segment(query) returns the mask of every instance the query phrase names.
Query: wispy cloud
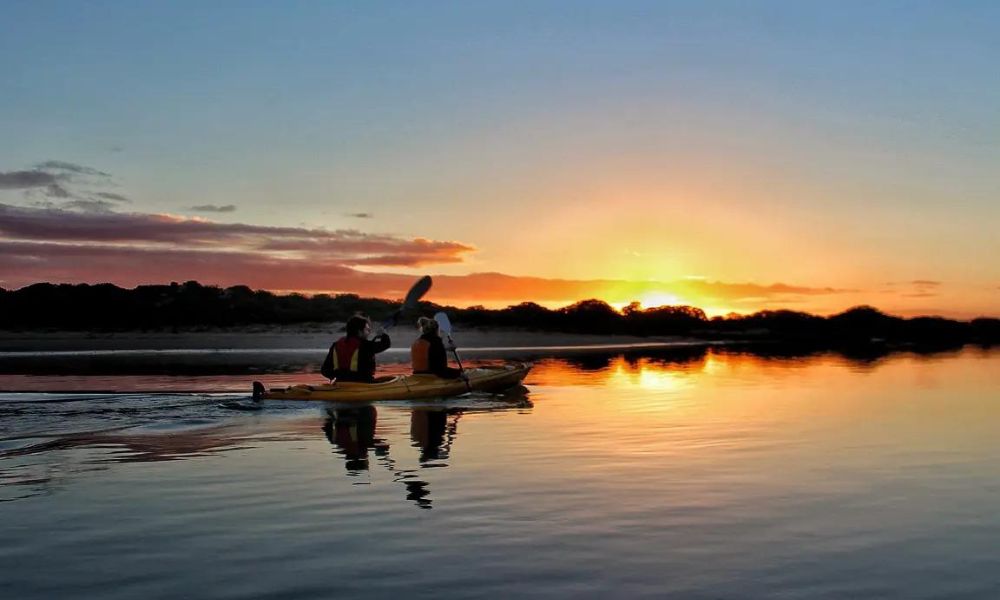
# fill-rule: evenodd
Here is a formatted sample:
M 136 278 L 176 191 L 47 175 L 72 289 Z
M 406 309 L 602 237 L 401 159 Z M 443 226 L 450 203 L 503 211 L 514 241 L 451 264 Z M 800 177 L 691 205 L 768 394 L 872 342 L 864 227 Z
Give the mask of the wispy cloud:
M 45 187 L 45 195 L 50 198 L 64 199 L 73 197 L 73 195 L 63 186 L 59 184 L 52 184 Z
M 206 281 L 241 281 L 258 286 L 278 286 L 274 289 L 330 289 L 329 283 L 313 288 L 323 272 L 328 279 L 331 273 L 356 273 L 354 267 L 412 267 L 459 262 L 475 248 L 464 243 L 363 233 L 355 230 L 331 230 L 288 227 L 267 227 L 237 223 L 219 223 L 204 219 L 157 214 L 111 212 L 111 202 L 76 200 L 83 213 L 59 208 L 33 208 L 0 204 L 0 239 L 5 243 L 3 269 L 8 284 L 45 280 L 82 281 L 103 277 L 123 284 L 177 279 L 206 278 Z M 309 273 L 316 273 L 316 279 L 298 279 Z
M 363 219 L 370 219 L 374 216 L 372 213 L 362 212 L 358 212 L 356 213 L 348 213 L 347 216 L 349 217 Z
M 383 235 L 367 234 L 354 230 L 341 230 L 330 232 L 311 230 L 303 230 L 315 232 L 311 236 L 291 235 L 280 237 L 271 237 L 260 246 L 261 250 L 286 252 L 291 251 L 302 252 L 309 255 L 337 255 L 346 244 L 358 252 L 357 256 L 344 259 L 345 264 L 379 266 L 418 266 L 425 264 L 461 262 L 463 255 L 475 249 L 471 246 L 457 242 L 428 240 L 421 238 L 406 239 Z
M 926 298 L 939 296 L 943 286 L 943 282 L 937 280 L 923 279 L 915 279 L 907 281 L 891 282 L 888 283 L 889 288 L 888 293 L 896 293 L 901 298 Z
M 62 209 L 75 209 L 86 212 L 95 213 L 111 213 L 117 204 L 103 200 L 91 199 L 75 199 L 62 204 Z
M 230 213 L 235 211 L 237 207 L 232 204 L 223 205 L 205 204 L 203 205 L 197 205 L 190 207 L 190 210 L 199 212 L 218 213 Z
M 111 174 L 89 167 L 64 161 L 49 160 L 38 164 L 27 170 L 0 172 L 0 190 L 16 190 L 21 192 L 23 198 L 40 206 L 52 206 L 51 199 L 67 201 L 60 205 L 64 208 L 80 210 L 109 210 L 101 204 L 108 201 L 129 202 L 126 197 L 112 192 L 94 191 L 93 187 L 101 187 L 111 184 Z
M 131 200 L 125 196 L 120 194 L 107 192 L 98 192 L 94 195 L 100 198 L 106 200 L 123 203 L 131 203 Z
M 475 250 L 472 246 L 463 243 L 365 233 L 355 230 L 335 230 L 261 226 L 239 223 L 220 223 L 201 218 L 193 218 L 164 214 L 130 213 L 76 213 L 56 208 L 30 208 L 0 204 L 0 234 L 9 239 L 34 240 L 57 242 L 79 241 L 108 243 L 163 244 L 185 247 L 202 247 L 239 248 L 262 252 L 295 252 L 301 255 L 337 256 L 342 260 L 364 260 L 366 264 L 379 264 L 377 257 L 381 255 L 392 257 L 392 264 L 399 264 L 395 257 L 400 254 L 425 259 L 417 263 L 451 262 L 454 258 Z
M 22 170 L 16 171 L 0 172 L 0 189 L 12 190 L 17 189 L 42 188 L 59 183 L 59 177 L 51 173 L 35 170 Z
M 110 178 L 111 174 L 89 167 L 64 161 L 50 160 L 35 165 L 35 169 L 41 171 L 49 172 L 53 171 L 105 178 Z
M 910 287 L 916 287 L 923 288 L 938 287 L 943 285 L 942 281 L 923 279 L 913 279 L 915 280 L 901 281 L 894 281 L 886 282 L 886 286 L 893 287 L 901 286 Z

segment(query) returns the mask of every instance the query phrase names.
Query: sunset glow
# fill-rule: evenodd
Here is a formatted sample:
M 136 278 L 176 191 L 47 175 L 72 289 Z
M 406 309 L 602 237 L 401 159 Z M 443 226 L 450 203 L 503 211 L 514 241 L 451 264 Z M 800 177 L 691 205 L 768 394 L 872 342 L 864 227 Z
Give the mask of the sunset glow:
M 691 304 L 674 295 L 660 292 L 651 292 L 640 297 L 639 302 L 642 308 L 652 308 L 664 306 Z

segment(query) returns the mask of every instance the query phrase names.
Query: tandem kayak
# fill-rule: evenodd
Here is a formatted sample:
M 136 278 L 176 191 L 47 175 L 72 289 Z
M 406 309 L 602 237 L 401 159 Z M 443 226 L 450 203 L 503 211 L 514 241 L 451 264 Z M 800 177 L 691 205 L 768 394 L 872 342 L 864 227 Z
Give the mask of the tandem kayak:
M 501 366 L 487 366 L 465 369 L 469 383 L 462 379 L 445 379 L 428 374 L 380 377 L 374 383 L 344 382 L 315 385 L 298 385 L 267 390 L 258 382 L 254 382 L 254 398 L 274 400 L 311 400 L 345 402 L 384 400 L 398 400 L 436 398 L 460 395 L 469 391 L 500 392 L 520 383 L 532 367 L 532 363 L 514 363 Z

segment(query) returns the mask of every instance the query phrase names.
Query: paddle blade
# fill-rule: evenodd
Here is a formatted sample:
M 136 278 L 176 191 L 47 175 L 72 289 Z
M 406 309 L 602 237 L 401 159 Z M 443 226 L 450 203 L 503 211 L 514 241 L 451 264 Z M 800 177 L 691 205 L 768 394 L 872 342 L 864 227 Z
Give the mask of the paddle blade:
M 452 326 L 450 321 L 446 313 L 442 312 L 439 312 L 434 315 L 434 319 L 438 324 L 440 332 L 446 336 L 450 336 L 452 332 Z
M 432 285 L 432 280 L 430 276 L 423 276 L 410 288 L 400 309 L 405 310 L 414 308 L 419 300 L 429 291 Z
M 432 285 L 432 280 L 430 276 L 422 277 L 411 287 L 399 309 L 386 319 L 381 322 L 380 326 L 383 331 L 395 326 L 404 311 L 411 310 L 416 307 L 417 302 L 428 292 Z

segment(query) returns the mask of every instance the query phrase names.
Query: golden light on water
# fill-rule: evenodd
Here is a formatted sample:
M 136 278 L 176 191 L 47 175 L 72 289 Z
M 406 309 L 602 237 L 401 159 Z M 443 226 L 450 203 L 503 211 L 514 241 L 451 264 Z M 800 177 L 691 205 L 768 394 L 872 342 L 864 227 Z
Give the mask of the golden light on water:
M 621 361 L 615 364 L 608 376 L 607 385 L 617 389 L 626 389 L 632 387 L 638 387 L 646 390 L 663 392 L 678 391 L 684 387 L 684 378 L 682 374 L 644 365 L 629 367 Z
M 736 438 L 756 435 L 762 428 L 779 430 L 794 438 L 820 422 L 830 425 L 832 433 L 850 431 L 857 435 L 859 424 L 879 423 L 887 419 L 900 419 L 901 427 L 893 433 L 903 439 L 923 433 L 929 422 L 907 409 L 916 401 L 915 390 L 931 392 L 945 382 L 961 381 L 972 389 L 997 383 L 996 373 L 984 370 L 982 360 L 931 360 L 917 356 L 901 356 L 873 363 L 850 360 L 836 354 L 783 358 L 705 350 L 704 354 L 697 353 L 634 358 L 622 355 L 585 360 L 542 360 L 532 372 L 530 384 L 539 386 L 535 418 L 562 425 L 600 418 L 605 436 L 587 437 L 589 445 L 613 456 L 649 453 L 704 455 L 706 444 L 716 444 L 721 448 Z M 949 405 L 938 401 L 924 407 L 935 415 L 948 415 Z M 977 406 L 995 413 L 985 395 Z M 573 399 L 564 403 L 547 402 L 551 395 Z M 878 402 L 871 404 L 872 386 L 879 387 Z M 622 447 L 622 439 L 630 439 L 631 448 Z M 876 431 L 878 426 L 864 425 L 866 431 Z M 963 421 L 977 418 L 963 414 Z

